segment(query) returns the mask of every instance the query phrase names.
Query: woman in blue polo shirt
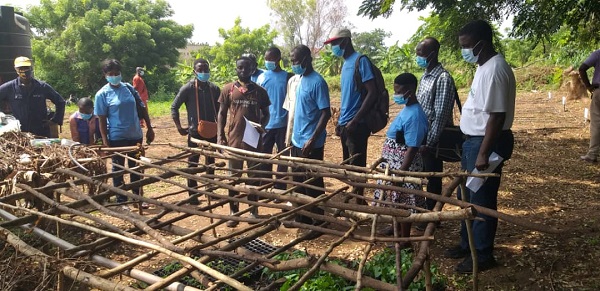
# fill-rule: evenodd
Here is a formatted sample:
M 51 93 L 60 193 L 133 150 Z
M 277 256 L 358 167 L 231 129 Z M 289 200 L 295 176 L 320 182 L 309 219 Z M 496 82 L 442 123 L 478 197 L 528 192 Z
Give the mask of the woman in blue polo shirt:
M 148 113 L 138 93 L 130 84 L 122 82 L 121 67 L 120 61 L 113 59 L 105 61 L 102 68 L 105 77 L 108 83 L 101 88 L 95 95 L 95 101 L 94 114 L 98 116 L 101 136 L 104 146 L 113 147 L 134 146 L 142 143 L 143 133 L 140 124 L 140 116 L 146 122 L 147 128 L 146 138 L 149 145 L 154 139 L 154 132 L 149 119 Z M 124 158 L 115 154 L 112 158 L 112 172 L 123 170 L 119 166 L 124 166 Z M 123 184 L 123 175 L 113 177 L 113 186 L 118 187 Z M 117 199 L 118 203 L 126 202 L 128 197 L 118 194 Z M 130 178 L 130 183 L 139 180 L 139 176 L 131 173 Z M 137 165 L 134 161 L 128 159 L 128 167 L 131 168 Z M 132 193 L 139 194 L 139 188 L 135 188 Z M 128 153 L 133 157 L 138 153 Z M 140 113 L 138 116 L 138 109 Z
M 409 73 L 403 73 L 395 78 L 394 83 L 394 103 L 405 106 L 396 117 L 390 125 L 386 135 L 387 137 L 383 145 L 382 157 L 386 160 L 379 166 L 384 169 L 407 171 L 422 171 L 423 167 L 422 157 L 419 153 L 419 148 L 425 140 L 429 126 L 427 118 L 415 95 L 417 87 L 417 80 L 415 76 Z M 388 190 L 376 189 L 374 194 L 376 200 L 384 200 L 390 202 L 425 208 L 425 198 L 417 195 Z M 401 223 L 398 230 L 402 237 L 406 237 L 410 236 L 411 223 Z M 422 190 L 421 184 L 404 183 L 401 187 Z M 388 227 L 379 234 L 386 235 L 393 235 L 393 227 Z M 391 185 L 391 183 L 379 180 L 377 184 L 382 184 Z M 411 246 L 407 242 L 406 247 Z

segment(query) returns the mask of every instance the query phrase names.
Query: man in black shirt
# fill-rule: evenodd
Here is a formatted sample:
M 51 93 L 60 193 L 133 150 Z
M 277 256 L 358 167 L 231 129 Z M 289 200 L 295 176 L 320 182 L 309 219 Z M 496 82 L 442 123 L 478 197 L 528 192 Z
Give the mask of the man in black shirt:
M 209 63 L 203 59 L 198 59 L 194 61 L 194 72 L 195 78 L 181 87 L 171 106 L 171 115 L 179 133 L 188 136 L 188 147 L 198 147 L 196 143 L 191 142 L 190 138 L 205 140 L 216 144 L 216 135 L 211 138 L 202 137 L 198 132 L 198 124 L 200 120 L 216 123 L 219 106 L 218 100 L 220 92 L 220 87 L 209 81 L 210 75 Z M 179 110 L 182 104 L 185 104 L 188 118 L 188 128 L 183 128 L 180 121 Z M 197 167 L 199 160 L 199 154 L 188 157 L 188 167 Z M 188 179 L 187 184 L 189 188 L 197 188 L 197 181 Z M 209 165 L 214 163 L 215 159 L 207 156 L 204 164 Z M 195 197 L 190 200 L 190 204 L 195 205 L 199 204 L 199 198 Z M 207 174 L 213 174 L 215 169 L 209 169 Z M 191 197 L 194 193 L 190 191 L 189 194 Z

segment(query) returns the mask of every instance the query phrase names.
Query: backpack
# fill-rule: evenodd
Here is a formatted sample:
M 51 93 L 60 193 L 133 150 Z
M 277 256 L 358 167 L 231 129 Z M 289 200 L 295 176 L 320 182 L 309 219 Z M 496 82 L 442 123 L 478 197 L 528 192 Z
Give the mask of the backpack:
M 376 133 L 385 128 L 389 120 L 389 94 L 385 86 L 385 82 L 382 74 L 379 68 L 377 68 L 367 56 L 362 55 L 357 58 L 355 65 L 354 80 L 359 92 L 361 92 L 361 97 L 366 94 L 366 90 L 362 81 L 359 69 L 360 63 L 360 59 L 364 57 L 369 61 L 374 77 L 376 88 L 375 97 L 375 101 L 370 112 L 365 118 L 368 127 L 372 134 Z

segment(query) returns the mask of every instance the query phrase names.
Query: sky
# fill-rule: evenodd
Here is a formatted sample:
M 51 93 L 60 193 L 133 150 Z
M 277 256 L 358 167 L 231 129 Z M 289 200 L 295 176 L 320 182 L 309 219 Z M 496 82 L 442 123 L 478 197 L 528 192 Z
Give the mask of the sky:
M 234 20 L 239 16 L 242 20 L 241 25 L 253 29 L 269 24 L 273 27 L 276 19 L 272 19 L 271 11 L 266 4 L 266 0 L 219 0 L 215 1 L 203 0 L 167 0 L 175 12 L 173 18 L 177 22 L 181 24 L 194 24 L 194 31 L 191 41 L 198 43 L 205 43 L 212 44 L 223 41 L 218 34 L 218 28 L 230 29 L 234 24 Z M 393 34 L 385 42 L 387 46 L 393 45 L 398 40 L 400 45 L 408 40 L 422 23 L 418 18 L 427 15 L 427 12 L 402 12 L 397 8 L 389 18 L 378 18 L 373 20 L 363 17 L 356 16 L 362 0 L 345 0 L 348 9 L 347 21 L 354 26 L 353 33 L 371 31 L 377 28 L 381 28 Z M 39 5 L 40 0 L 0 0 L 1 4 L 10 3 L 25 8 L 29 5 Z

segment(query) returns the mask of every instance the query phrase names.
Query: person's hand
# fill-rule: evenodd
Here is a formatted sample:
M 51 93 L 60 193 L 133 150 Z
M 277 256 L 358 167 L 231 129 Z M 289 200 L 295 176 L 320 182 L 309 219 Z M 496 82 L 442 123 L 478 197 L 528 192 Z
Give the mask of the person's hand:
M 483 154 L 478 154 L 475 165 L 475 168 L 480 171 L 482 171 L 486 170 L 489 166 L 489 159 L 487 155 Z
M 217 140 L 217 144 L 223 145 L 225 146 L 229 145 L 227 143 L 227 139 L 223 136 L 219 136 Z
M 188 130 L 180 127 L 177 128 L 177 129 L 180 135 L 184 136 L 188 134 Z
M 302 149 L 302 153 L 303 157 L 309 157 L 310 154 L 314 146 L 314 139 L 312 138 L 310 138 L 304 145 Z
M 146 134 L 146 142 L 148 145 L 152 143 L 154 141 L 155 135 L 153 128 L 149 126 L 147 131 Z

